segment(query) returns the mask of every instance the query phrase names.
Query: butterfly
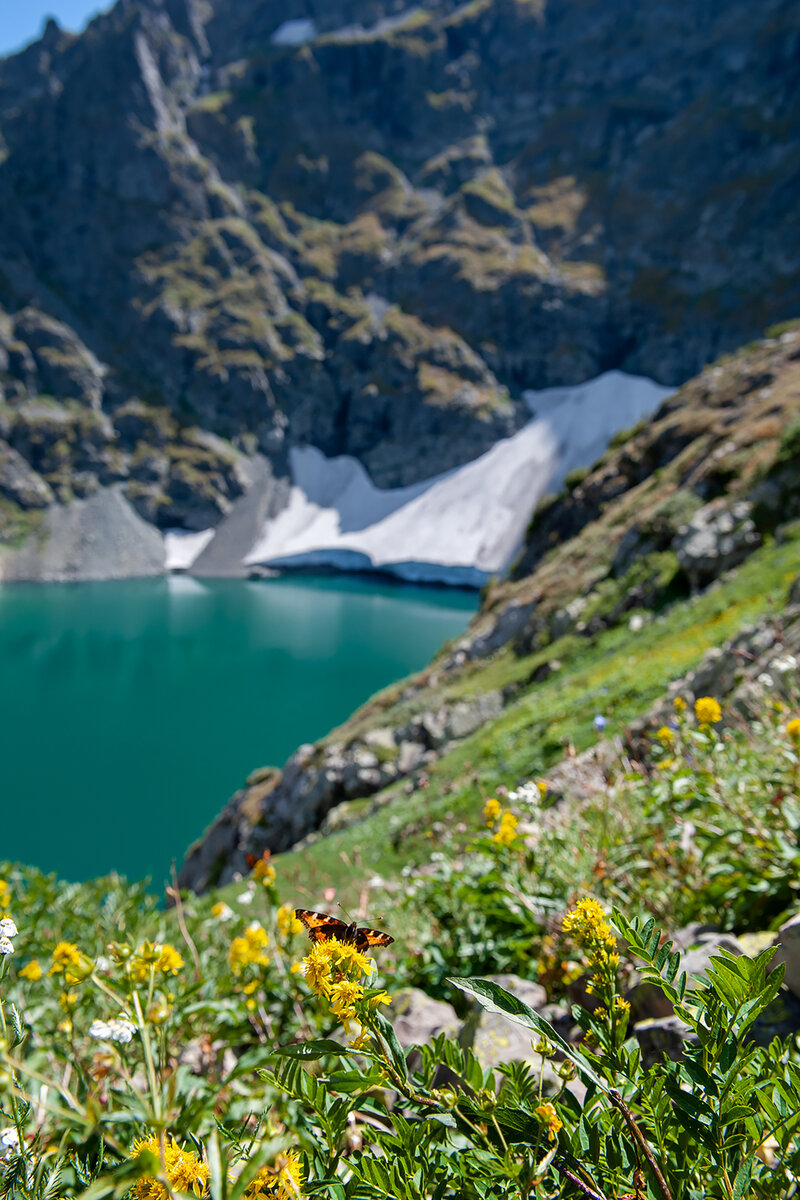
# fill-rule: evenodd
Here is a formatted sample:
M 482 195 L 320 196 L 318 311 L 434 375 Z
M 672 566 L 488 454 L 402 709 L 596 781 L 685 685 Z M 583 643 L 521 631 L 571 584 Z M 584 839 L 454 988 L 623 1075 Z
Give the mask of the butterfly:
M 295 915 L 304 925 L 313 943 L 335 938 L 344 943 L 353 944 L 359 951 L 364 951 L 373 946 L 389 945 L 394 941 L 393 937 L 384 932 L 368 928 L 360 927 L 354 922 L 349 924 L 336 917 L 304 909 L 295 909 Z
M 248 868 L 251 872 L 258 862 L 268 862 L 271 856 L 271 852 L 269 849 L 265 849 L 261 856 L 250 853 L 246 853 L 245 857 Z

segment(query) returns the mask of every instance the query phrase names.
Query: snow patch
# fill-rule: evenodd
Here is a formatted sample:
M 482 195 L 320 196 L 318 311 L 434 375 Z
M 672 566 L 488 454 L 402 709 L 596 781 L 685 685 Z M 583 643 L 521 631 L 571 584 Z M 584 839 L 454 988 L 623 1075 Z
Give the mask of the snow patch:
M 286 567 L 325 565 L 345 570 L 381 570 L 409 580 L 480 586 L 491 575 L 505 572 L 519 549 L 530 517 L 544 493 L 559 486 L 570 469 L 591 464 L 601 454 L 614 434 L 649 416 L 672 390 L 645 378 L 612 371 L 582 385 L 525 393 L 525 400 L 538 415 L 513 437 L 500 441 L 481 457 L 450 472 L 405 488 L 377 489 L 358 460 L 346 455 L 329 459 L 314 447 L 294 448 L 289 452 L 293 483 L 287 508 L 265 524 L 260 537 L 244 563 Z
M 317 34 L 316 23 L 312 19 L 298 18 L 284 21 L 272 34 L 270 40 L 273 45 L 280 46 L 299 46 L 313 41 Z
M 180 529 L 171 529 L 164 532 L 165 566 L 167 571 L 185 571 L 189 569 L 214 536 L 214 527 L 198 532 L 193 532 Z

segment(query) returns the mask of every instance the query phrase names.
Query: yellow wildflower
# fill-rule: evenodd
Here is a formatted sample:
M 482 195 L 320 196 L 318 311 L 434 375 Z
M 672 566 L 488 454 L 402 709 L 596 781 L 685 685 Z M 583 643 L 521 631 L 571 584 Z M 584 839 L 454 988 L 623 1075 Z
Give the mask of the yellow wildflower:
M 170 1191 L 190 1192 L 199 1197 L 207 1194 L 209 1182 L 209 1168 L 194 1151 L 184 1150 L 172 1136 L 166 1136 L 162 1167 L 169 1185 L 169 1190 L 151 1175 L 143 1175 L 133 1186 L 132 1191 L 137 1200 L 168 1200 Z M 159 1139 L 154 1135 L 145 1139 L 137 1139 L 133 1144 L 131 1158 L 136 1158 L 145 1149 L 161 1161 Z
M 351 943 L 345 943 L 334 938 L 315 943 L 303 962 L 306 981 L 315 994 L 326 997 L 330 995 L 332 986 L 343 980 L 356 980 L 368 975 L 375 969 L 375 965 L 367 955 L 358 949 Z
M 52 960 L 48 975 L 64 974 L 65 980 L 68 984 L 79 982 L 85 979 L 92 973 L 93 963 L 91 959 L 78 949 L 76 944 L 65 942 L 59 942 L 54 949 L 52 955 Z
M 6 911 L 10 907 L 11 901 L 11 892 L 10 885 L 4 880 L 0 880 L 0 911 Z
M 552 1141 L 556 1140 L 557 1134 L 562 1127 L 563 1123 L 559 1117 L 554 1106 L 550 1103 L 544 1103 L 535 1108 L 535 1114 L 541 1123 L 546 1127 L 548 1139 Z
M 19 970 L 19 976 L 29 981 L 36 981 L 41 979 L 43 972 L 40 963 L 36 960 L 32 960 Z
M 800 744 L 800 718 L 793 718 L 786 724 L 786 733 L 796 743 Z
M 133 981 L 137 983 L 145 983 L 150 977 L 151 972 L 159 971 L 164 974 L 176 974 L 184 965 L 183 959 L 175 948 L 168 944 L 154 943 L 146 941 L 138 946 L 133 957 L 128 961 L 127 969 Z
M 354 1019 L 356 1015 L 355 1004 L 364 998 L 364 989 L 361 984 L 352 980 L 345 979 L 330 984 L 327 993 L 331 1008 L 334 1014 L 345 1023 Z
M 713 697 L 701 697 L 696 700 L 694 706 L 696 719 L 700 725 L 711 725 L 720 722 L 722 718 L 722 713 L 719 703 Z
M 499 827 L 497 831 L 491 838 L 494 843 L 508 847 L 512 845 L 517 836 L 517 831 L 518 819 L 513 813 L 506 811 L 501 818 Z
M 175 975 L 184 967 L 184 962 L 181 956 L 175 948 L 169 944 L 160 945 L 160 951 L 158 959 L 156 963 L 156 969 L 164 974 L 171 974 Z
M 591 898 L 586 898 L 579 901 L 573 910 L 567 913 L 563 919 L 562 926 L 564 932 L 573 934 L 577 942 L 598 943 L 605 943 L 610 939 L 615 946 L 611 928 L 606 919 L 606 915 L 599 902 Z
M 248 965 L 265 966 L 269 964 L 269 956 L 265 949 L 269 943 L 269 936 L 260 924 L 254 922 L 246 930 L 243 936 L 234 938 L 229 949 L 229 963 L 234 974 L 239 975 Z
M 630 1011 L 630 1003 L 621 996 L 618 995 L 614 997 L 614 1008 L 620 1013 L 625 1014 Z
M 275 1200 L 294 1200 L 302 1195 L 303 1171 L 299 1153 L 292 1149 L 284 1153 L 278 1155 L 273 1164 L 262 1167 L 243 1193 L 244 1200 L 259 1200 L 263 1197 L 275 1198 Z
M 663 745 L 671 745 L 674 741 L 674 732 L 669 726 L 663 725 L 657 730 L 656 737 Z
M 295 910 L 291 904 L 283 904 L 278 909 L 276 913 L 276 918 L 279 934 L 282 939 L 286 939 L 291 936 L 302 932 L 303 928 L 302 924 L 295 915 Z
M 483 813 L 487 826 L 492 826 L 500 815 L 501 811 L 501 805 L 495 797 L 487 799 L 485 803 Z
M 687 706 L 685 700 L 680 696 L 676 696 L 673 701 L 673 707 L 678 714 L 685 712 Z
M 264 887 L 270 887 L 275 883 L 276 875 L 275 869 L 269 861 L 262 858 L 255 863 L 252 874 L 254 879 L 261 882 Z

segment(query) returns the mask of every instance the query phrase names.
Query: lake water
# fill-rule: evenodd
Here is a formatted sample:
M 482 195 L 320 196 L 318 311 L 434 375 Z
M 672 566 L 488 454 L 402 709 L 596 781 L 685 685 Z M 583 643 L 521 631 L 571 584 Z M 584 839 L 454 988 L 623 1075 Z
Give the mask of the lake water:
M 134 879 L 149 874 L 160 888 L 170 869 L 255 767 L 283 763 L 299 744 L 323 736 L 378 689 L 425 665 L 443 642 L 464 630 L 478 602 L 471 593 L 390 585 L 349 577 L 202 582 L 176 575 L 163 579 L 101 583 L 4 586 L 0 588 L 0 731 L 2 792 L 0 858 L 25 862 L 76 880 L 116 870 Z

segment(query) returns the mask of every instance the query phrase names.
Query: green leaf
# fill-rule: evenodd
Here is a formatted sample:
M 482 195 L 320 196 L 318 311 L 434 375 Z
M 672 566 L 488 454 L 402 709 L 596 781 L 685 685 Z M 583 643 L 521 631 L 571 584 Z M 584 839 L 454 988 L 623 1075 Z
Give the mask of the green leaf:
M 604 1093 L 609 1093 L 610 1087 L 593 1069 L 577 1049 L 565 1041 L 547 1021 L 517 998 L 492 981 L 481 979 L 450 978 L 449 982 L 466 993 L 474 996 L 487 1011 L 497 1013 L 545 1037 L 561 1050 L 564 1055 L 571 1061 L 583 1078 L 591 1082 Z
M 381 1013 L 375 1012 L 374 1017 L 375 1023 L 389 1049 L 394 1067 L 403 1079 L 408 1079 L 408 1069 L 405 1054 L 398 1040 L 392 1023 Z
M 327 1055 L 345 1056 L 354 1054 L 351 1049 L 331 1039 L 318 1039 L 276 1047 L 274 1053 L 283 1057 L 305 1061 L 315 1060 Z
M 733 1200 L 741 1200 L 745 1193 L 751 1181 L 753 1168 L 755 1164 L 755 1156 L 751 1155 L 742 1164 L 735 1177 L 733 1185 Z

